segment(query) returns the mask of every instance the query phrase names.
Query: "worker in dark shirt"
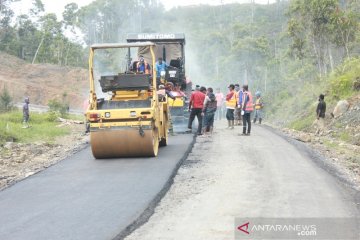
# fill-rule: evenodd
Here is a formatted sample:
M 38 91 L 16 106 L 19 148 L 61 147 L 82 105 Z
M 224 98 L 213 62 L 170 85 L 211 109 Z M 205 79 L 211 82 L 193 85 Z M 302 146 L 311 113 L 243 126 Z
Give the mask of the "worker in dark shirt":
M 24 99 L 23 110 L 23 127 L 21 128 L 29 128 L 30 126 L 28 122 L 29 120 L 29 97 L 27 97 Z
M 317 106 L 316 112 L 317 118 L 317 129 L 316 134 L 320 134 L 323 132 L 325 124 L 325 120 L 326 104 L 324 100 L 324 96 L 325 95 L 321 94 L 319 96 L 319 102 Z

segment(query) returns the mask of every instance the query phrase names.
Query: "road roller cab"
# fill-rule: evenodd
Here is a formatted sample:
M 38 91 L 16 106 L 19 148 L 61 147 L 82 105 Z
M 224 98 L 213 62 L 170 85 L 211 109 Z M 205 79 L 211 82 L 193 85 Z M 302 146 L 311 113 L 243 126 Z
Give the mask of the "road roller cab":
M 156 156 L 158 152 L 158 147 L 167 145 L 168 139 L 168 123 L 169 113 L 167 100 L 163 101 L 159 101 L 157 94 L 156 76 L 153 67 L 155 63 L 155 58 L 153 50 L 154 44 L 150 42 L 144 42 L 140 43 L 110 44 L 96 44 L 91 46 L 90 51 L 89 63 L 90 81 L 90 105 L 86 114 L 88 122 L 90 123 L 90 142 L 94 158 L 133 157 L 146 156 Z M 151 73 L 148 75 L 130 68 L 134 65 L 132 61 L 132 56 L 139 57 L 142 51 L 148 51 L 150 54 L 147 60 L 151 67 Z
M 186 131 L 189 116 L 188 107 L 189 100 L 191 93 L 191 82 L 187 81 L 185 71 L 185 33 L 132 33 L 127 35 L 127 43 L 138 42 L 143 42 L 150 41 L 155 43 L 154 51 L 157 61 L 160 57 L 167 67 L 164 72 L 157 72 L 157 83 L 160 84 L 172 83 L 174 87 L 170 90 L 175 99 L 176 100 L 169 99 L 168 104 L 170 108 L 172 122 L 175 131 Z M 150 55 L 149 51 L 142 51 L 143 56 L 146 57 Z

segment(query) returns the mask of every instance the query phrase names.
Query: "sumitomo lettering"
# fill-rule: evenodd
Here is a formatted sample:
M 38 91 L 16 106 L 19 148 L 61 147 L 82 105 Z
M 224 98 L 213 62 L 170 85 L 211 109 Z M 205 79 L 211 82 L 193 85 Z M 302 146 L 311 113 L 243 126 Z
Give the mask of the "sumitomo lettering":
M 138 39 L 175 39 L 175 34 L 138 34 Z

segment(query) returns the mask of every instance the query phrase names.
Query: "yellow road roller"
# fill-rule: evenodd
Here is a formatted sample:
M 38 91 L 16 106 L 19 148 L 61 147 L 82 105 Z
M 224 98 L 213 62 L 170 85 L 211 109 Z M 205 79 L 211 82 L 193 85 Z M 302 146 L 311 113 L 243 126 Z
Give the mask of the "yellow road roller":
M 132 43 L 117 43 L 95 44 L 90 47 L 89 65 L 90 87 L 90 92 L 89 107 L 86 113 L 86 117 L 90 127 L 90 141 L 92 152 L 95 158 L 140 157 L 150 157 L 157 156 L 159 146 L 166 146 L 168 142 L 168 129 L 169 109 L 167 100 L 167 96 L 161 96 L 157 88 L 155 68 L 154 70 L 156 55 L 155 57 L 153 49 L 155 44 L 151 42 L 136 42 Z

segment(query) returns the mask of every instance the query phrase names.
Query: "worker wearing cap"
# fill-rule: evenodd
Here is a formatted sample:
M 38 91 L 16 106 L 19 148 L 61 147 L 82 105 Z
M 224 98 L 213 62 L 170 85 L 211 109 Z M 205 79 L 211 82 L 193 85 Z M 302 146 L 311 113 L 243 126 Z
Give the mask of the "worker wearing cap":
M 30 127 L 28 123 L 29 119 L 29 97 L 27 97 L 24 99 L 23 110 L 23 128 L 28 128 Z
M 174 100 L 175 100 L 175 96 L 172 93 L 170 88 L 168 84 L 166 86 L 162 85 L 159 85 L 159 89 L 157 91 L 158 96 L 160 101 L 165 101 L 165 96 L 167 96 Z
M 137 71 L 140 72 L 147 74 L 150 74 L 150 65 L 145 61 L 143 56 L 141 54 L 139 57 L 139 60 L 137 64 Z
M 257 120 L 257 118 L 259 118 L 259 124 L 261 124 L 263 116 L 263 114 L 262 110 L 264 105 L 263 100 L 261 96 L 261 92 L 259 91 L 258 90 L 255 94 L 256 98 L 255 105 L 254 103 L 255 111 L 255 115 L 253 121 L 255 124 Z

